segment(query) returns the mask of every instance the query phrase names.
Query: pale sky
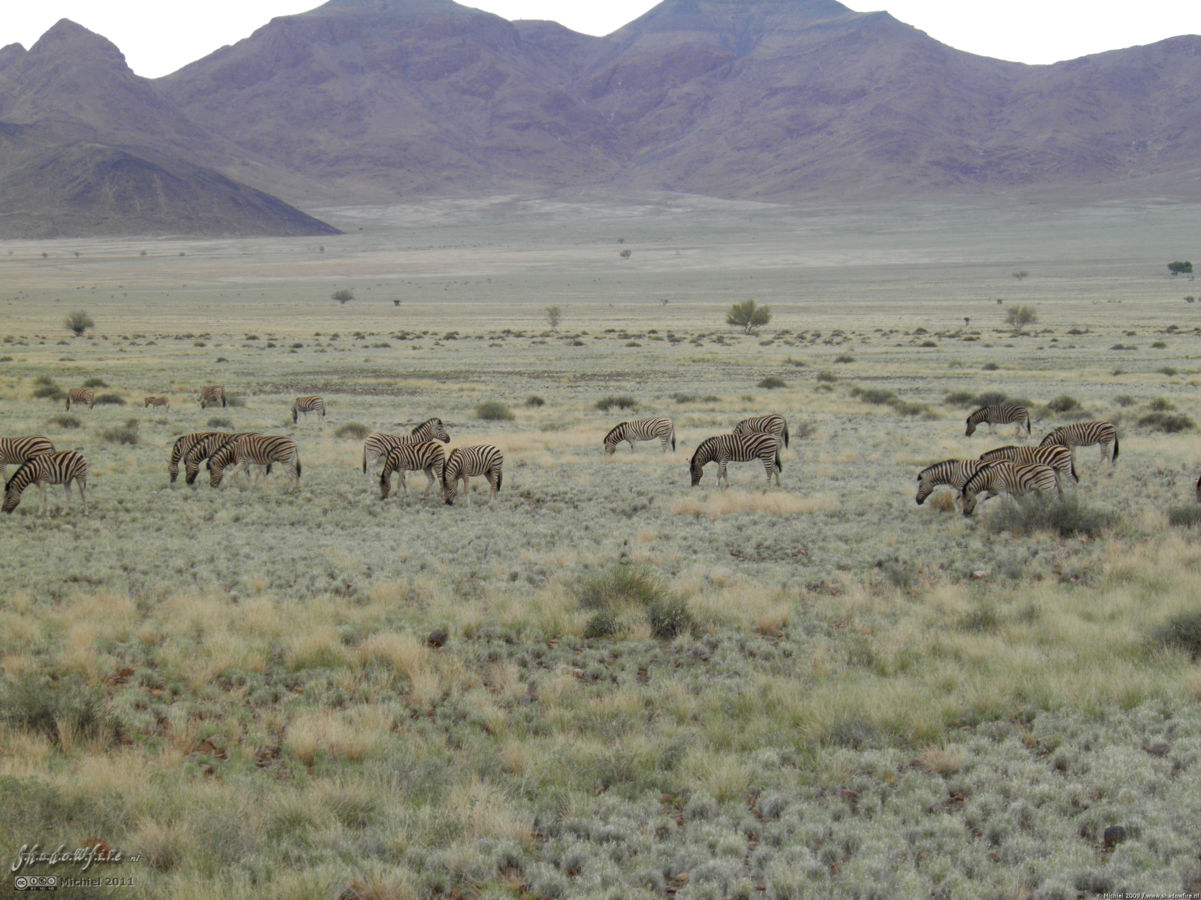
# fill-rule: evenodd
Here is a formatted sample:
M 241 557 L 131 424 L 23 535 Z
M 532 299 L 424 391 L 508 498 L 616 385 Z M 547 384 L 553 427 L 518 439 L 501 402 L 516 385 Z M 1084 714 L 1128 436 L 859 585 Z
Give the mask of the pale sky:
M 1143 0 L 1101 4 L 1095 0 L 843 0 L 844 5 L 859 11 L 886 9 L 896 18 L 957 49 L 991 57 L 1029 63 L 1047 63 L 1154 41 L 1181 34 L 1201 34 L 1201 0 Z M 37 2 L 8 2 L 0 20 L 0 46 L 18 42 L 28 49 L 54 22 L 66 17 L 112 41 L 123 51 L 132 70 L 146 77 L 162 76 L 248 35 L 275 16 L 295 14 L 320 5 L 322 0 L 213 0 L 188 4 L 158 0 L 41 0 Z M 654 0 L 477 0 L 464 3 L 510 19 L 551 19 L 579 32 L 598 35 L 611 33 L 655 5 Z

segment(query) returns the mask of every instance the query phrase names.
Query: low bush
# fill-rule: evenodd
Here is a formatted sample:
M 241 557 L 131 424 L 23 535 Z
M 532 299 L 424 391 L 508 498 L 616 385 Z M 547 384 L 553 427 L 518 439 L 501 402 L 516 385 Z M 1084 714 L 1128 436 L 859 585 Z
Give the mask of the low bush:
M 206 423 L 206 427 L 214 429 L 233 429 L 233 422 L 231 419 L 224 417 L 211 417 Z
M 1176 615 L 1156 628 L 1152 634 L 1152 642 L 1157 645 L 1186 651 L 1194 662 L 1201 656 L 1201 611 L 1193 611 Z
M 498 401 L 485 401 L 477 406 L 475 410 L 476 417 L 483 420 L 492 421 L 505 421 L 515 419 L 514 413 L 510 410 L 508 406 Z
M 1025 535 L 1043 531 L 1050 531 L 1062 537 L 1080 536 L 1094 538 L 1115 524 L 1116 516 L 1112 511 L 1086 504 L 1073 494 L 1067 494 L 1061 499 L 1033 494 L 1015 498 L 1005 497 L 987 519 L 989 528 L 996 532 L 1007 532 L 1017 535 Z
M 653 636 L 662 640 L 669 640 L 693 630 L 695 623 L 684 599 L 679 597 L 668 597 L 653 601 L 647 608 L 647 614 Z
M 1169 507 L 1167 514 L 1169 524 L 1176 527 L 1196 527 L 1201 524 L 1201 504 L 1195 503 Z
M 629 409 L 635 409 L 638 405 L 635 399 L 627 395 L 621 396 L 607 396 L 596 402 L 596 408 L 601 411 L 608 412 L 615 408 L 624 410 Z
M 947 394 L 944 398 L 944 403 L 950 406 L 967 407 L 975 405 L 975 395 L 966 391 L 955 391 Z
M 786 387 L 786 382 L 782 379 L 776 376 L 767 376 L 760 381 L 757 385 L 758 387 L 768 389 L 774 389 Z
M 1195 423 L 1187 415 L 1164 412 L 1153 412 L 1139 419 L 1138 424 L 1142 427 L 1168 434 L 1190 431 L 1195 428 Z
M 346 438 L 350 439 L 361 440 L 367 436 L 370 432 L 368 427 L 360 423 L 355 422 L 351 422 L 343 425 L 335 431 L 335 436 L 339 438 Z
M 973 402 L 976 406 L 981 407 L 998 405 L 1013 402 L 1009 396 L 1002 392 L 993 391 L 989 392 L 984 392 L 976 396 Z
M 851 396 L 870 404 L 885 405 L 895 404 L 898 400 L 897 395 L 893 392 L 885 389 L 875 388 L 864 388 L 854 387 L 851 391 Z
M 537 395 L 529 395 L 524 404 L 529 407 L 540 407 L 544 406 L 546 401 L 541 397 Z
M 78 675 L 71 673 L 49 676 L 26 671 L 0 690 L 0 716 L 9 726 L 43 735 L 60 747 L 65 734 L 80 737 L 94 735 L 105 723 L 103 690 L 86 685 Z
M 103 388 L 108 387 L 107 383 L 102 379 L 98 377 L 94 377 L 88 379 L 83 382 L 83 387 L 96 388 Z
M 1053 412 L 1060 413 L 1066 413 L 1080 408 L 1080 403 L 1074 398 L 1069 395 L 1060 395 L 1047 403 L 1047 409 Z
M 81 426 L 81 422 L 77 417 L 66 414 L 51 417 L 49 424 L 64 428 L 73 429 Z
M 112 393 L 101 394 L 96 396 L 95 401 L 95 405 L 124 405 L 125 401 L 120 395 Z
M 660 579 L 645 567 L 625 564 L 615 564 L 581 579 L 577 589 L 577 598 L 581 607 L 586 609 L 614 611 L 624 606 L 635 606 L 646 607 L 663 597 L 665 589 Z
M 65 398 L 66 394 L 60 387 L 52 383 L 44 383 L 35 388 L 32 397 L 42 399 L 61 400 Z
M 136 445 L 138 442 L 138 432 L 136 426 L 127 425 L 106 429 L 100 432 L 101 439 L 107 442 L 130 445 Z

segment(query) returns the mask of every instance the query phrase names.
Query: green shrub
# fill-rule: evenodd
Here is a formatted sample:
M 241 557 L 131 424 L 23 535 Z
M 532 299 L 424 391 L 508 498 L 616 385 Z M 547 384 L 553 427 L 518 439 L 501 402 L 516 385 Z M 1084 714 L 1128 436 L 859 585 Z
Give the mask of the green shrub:
M 786 382 L 782 379 L 776 376 L 767 376 L 757 383 L 758 388 L 773 389 L 786 387 Z
M 96 396 L 95 401 L 95 405 L 125 405 L 125 400 L 119 395 L 112 393 L 101 394 Z
M 947 394 L 944 398 L 944 403 L 951 406 L 968 407 L 975 405 L 975 396 L 969 392 L 965 391 L 957 391 Z
M 355 422 L 351 422 L 343 425 L 335 431 L 335 436 L 339 438 L 345 438 L 361 440 L 367 436 L 370 432 L 368 427 L 360 423 Z
M 132 426 L 128 424 L 124 426 L 115 427 L 103 430 L 100 434 L 101 439 L 107 442 L 131 445 L 138 444 L 138 434 L 136 426 Z
M 607 396 L 596 402 L 596 408 L 601 411 L 608 412 L 614 408 L 625 410 L 628 409 L 635 409 L 638 405 L 635 399 L 627 395 L 621 396 Z
M 1177 527 L 1196 527 L 1201 524 L 1201 504 L 1195 503 L 1173 506 L 1168 508 L 1167 517 L 1170 525 Z
M 52 383 L 44 383 L 35 388 L 32 397 L 42 399 L 61 400 L 65 398 L 66 394 L 60 387 Z
M 850 395 L 867 403 L 879 405 L 890 405 L 896 403 L 899 399 L 895 393 L 886 389 L 853 387 Z
M 833 373 L 827 371 L 823 371 L 816 374 L 816 381 L 824 383 L 833 383 L 838 381 L 838 376 Z
M 1109 510 L 1087 505 L 1074 494 L 1066 494 L 1062 499 L 1032 494 L 1015 498 L 1006 497 L 1001 500 L 999 508 L 991 512 L 988 521 L 989 528 L 996 532 L 1007 532 L 1017 535 L 1026 535 L 1042 531 L 1052 531 L 1061 537 L 1080 536 L 1095 538 L 1116 522 L 1116 516 Z
M 845 364 L 854 362 L 854 358 L 852 355 L 843 353 L 835 357 L 833 361 L 839 364 Z
M 1169 366 L 1163 366 L 1156 370 L 1160 373 L 1167 376 L 1174 376 L 1178 374 L 1178 370 L 1176 368 Z
M 223 417 L 211 417 L 206 423 L 206 427 L 214 429 L 233 429 L 233 422 L 231 419 Z
M 102 379 L 98 377 L 94 377 L 88 379 L 83 382 L 83 387 L 96 388 L 103 388 L 108 387 L 107 383 Z
M 81 423 L 77 417 L 66 414 L 53 417 L 49 420 L 49 424 L 55 425 L 59 427 L 71 429 L 80 427 Z
M 74 673 L 49 676 L 26 671 L 0 690 L 0 716 L 10 726 L 43 735 L 53 743 L 61 745 L 61 736 L 65 731 L 78 736 L 94 735 L 106 722 L 103 691 L 87 685 Z
M 1135 398 L 1130 395 L 1125 394 L 1119 395 L 1113 398 L 1115 403 L 1120 406 L 1125 407 L 1133 405 L 1137 402 Z
M 529 395 L 524 404 L 529 407 L 540 407 L 544 406 L 546 401 L 541 397 L 537 395 Z
M 1152 642 L 1165 647 L 1186 651 L 1194 662 L 1201 656 L 1201 611 L 1192 611 L 1175 616 L 1159 626 L 1152 633 Z
M 1174 414 L 1166 412 L 1153 412 L 1139 419 L 1138 426 L 1165 433 L 1178 433 L 1184 431 L 1192 431 L 1195 427 L 1195 423 L 1188 416 L 1181 414 Z
M 679 597 L 669 597 L 655 600 L 647 607 L 647 614 L 653 637 L 664 640 L 669 640 L 692 630 L 696 625 L 684 599 Z
M 581 579 L 577 587 L 577 598 L 581 607 L 587 609 L 613 611 L 625 606 L 638 606 L 645 607 L 658 600 L 664 595 L 665 589 L 660 579 L 648 569 L 640 565 L 615 564 Z
M 999 365 L 994 362 L 987 362 L 981 366 L 983 371 L 995 371 L 999 369 Z
M 975 397 L 974 404 L 979 407 L 998 405 L 1004 404 L 1008 402 L 1012 402 L 1008 396 L 1002 392 L 992 391 L 990 392 L 983 392 Z
M 589 619 L 584 628 L 583 635 L 584 639 L 594 639 L 611 637 L 618 632 L 618 620 L 616 615 L 608 610 L 598 610 Z
M 492 421 L 503 421 L 515 419 L 513 412 L 504 404 L 498 401 L 485 401 L 477 406 L 475 410 L 476 417 L 483 420 Z
M 1081 408 L 1079 402 L 1074 398 L 1068 395 L 1062 395 L 1053 399 L 1047 403 L 1047 409 L 1053 412 L 1064 413 Z

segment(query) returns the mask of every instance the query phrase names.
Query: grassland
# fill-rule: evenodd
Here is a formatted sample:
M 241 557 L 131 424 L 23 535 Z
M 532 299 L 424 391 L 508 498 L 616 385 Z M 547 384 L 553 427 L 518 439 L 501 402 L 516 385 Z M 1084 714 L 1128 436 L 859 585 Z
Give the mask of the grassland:
M 38 517 L 34 490 L 5 522 L 0 589 L 0 848 L 79 846 L 96 837 L 138 859 L 88 871 L 136 883 L 58 892 L 64 896 L 189 897 L 1068 897 L 1201 888 L 1196 824 L 1201 813 L 1201 551 L 1196 530 L 1201 314 L 1193 283 L 1166 273 L 1201 217 L 1192 207 L 798 210 L 673 199 L 639 204 L 493 201 L 321 213 L 350 233 L 317 241 L 0 243 L 0 434 L 44 433 L 90 459 L 89 518 L 75 505 Z M 1012 429 L 965 438 L 963 419 L 986 391 L 1029 402 L 1037 437 L 1061 422 L 1101 417 L 1119 424 L 1122 451 L 1114 468 L 1081 449 L 1066 535 L 998 499 L 967 520 L 944 503 L 913 504 L 918 468 L 1012 441 Z M 452 508 L 419 493 L 381 503 L 346 426 L 393 430 L 437 414 L 458 443 L 493 442 L 505 451 L 505 487 L 492 506 L 480 486 Z M 176 435 L 210 426 L 293 435 L 305 466 L 300 494 L 284 494 L 284 476 L 214 489 L 167 484 L 167 454 Z M 763 491 L 763 469 L 733 464 L 729 491 L 688 487 L 687 460 L 699 440 L 766 410 L 785 413 L 792 433 L 779 490 Z M 671 414 L 681 445 L 673 455 L 648 442 L 605 459 L 600 438 L 630 414 Z M 772 323 L 753 336 L 723 326 L 725 309 L 748 296 L 773 308 Z M 68 413 L 43 393 L 91 380 L 114 401 Z M 329 417 L 291 424 L 292 398 L 322 393 Z M 224 383 L 235 405 L 200 411 L 195 395 L 205 383 Z M 1039 321 L 1017 335 L 1003 323 L 1007 304 L 1033 305 Z M 76 308 L 95 318 L 95 331 L 74 339 L 61 323 Z M 511 420 L 477 418 L 488 400 L 508 406 Z M 637 410 L 598 410 L 598 401 L 629 396 Z M 170 412 L 140 407 L 150 393 L 170 396 Z

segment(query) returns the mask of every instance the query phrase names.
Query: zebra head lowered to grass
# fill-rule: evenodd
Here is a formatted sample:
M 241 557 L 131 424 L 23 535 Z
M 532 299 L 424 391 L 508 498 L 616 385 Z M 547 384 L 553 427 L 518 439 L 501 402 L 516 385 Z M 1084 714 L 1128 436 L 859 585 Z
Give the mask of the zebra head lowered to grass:
M 403 443 L 391 448 L 387 453 L 380 477 L 381 500 L 386 500 L 391 491 L 391 476 L 393 472 L 399 473 L 399 484 L 405 496 L 406 503 L 408 495 L 405 472 L 410 471 L 424 471 L 429 481 L 422 496 L 426 495 L 435 482 L 443 480 L 446 460 L 443 445 L 435 441 L 426 441 L 413 444 Z
M 294 424 L 297 423 L 300 414 L 307 416 L 310 412 L 319 414 L 324 422 L 325 408 L 323 397 L 312 395 L 297 397 L 291 409 Z
M 54 444 L 47 438 L 43 436 L 25 436 L 21 437 L 7 438 L 0 437 L 0 480 L 6 479 L 8 463 L 20 465 L 37 456 L 55 452 Z
M 170 482 L 174 483 L 177 479 L 180 462 L 194 445 L 207 436 L 219 433 L 217 432 L 198 432 L 183 435 L 176 439 L 172 448 L 169 459 L 168 471 Z
M 1100 421 L 1076 423 L 1055 428 L 1042 439 L 1040 446 L 1059 444 L 1066 447 L 1074 453 L 1074 448 L 1078 446 L 1100 445 L 1102 459 L 1109 459 L 1111 465 L 1116 462 L 1119 451 L 1119 442 L 1115 426 L 1111 423 Z M 1112 444 L 1112 455 L 1109 449 Z
M 1027 434 L 1030 434 L 1030 418 L 1027 408 L 1023 406 L 1011 404 L 1007 405 L 996 405 L 981 407 L 966 418 L 966 436 L 972 436 L 977 426 L 983 422 L 988 424 L 989 435 L 994 433 L 994 424 L 1015 424 L 1017 428 L 1017 435 L 1021 434 L 1023 424 Z
M 273 464 L 278 462 L 286 467 L 290 480 L 289 491 L 298 490 L 302 469 L 297 447 L 294 441 L 289 437 L 257 434 L 243 434 L 226 443 L 209 458 L 210 485 L 216 487 L 221 483 L 225 470 L 229 470 L 231 480 L 243 469 L 248 470 L 250 465 L 262 467 L 268 475 Z
M 605 456 L 614 454 L 619 443 L 627 442 L 633 452 L 635 441 L 660 440 L 662 452 L 667 452 L 669 448 L 674 451 L 676 447 L 675 433 L 672 419 L 665 417 L 652 417 L 621 422 L 608 432 L 603 441 Z
M 20 502 L 22 492 L 31 484 L 37 484 L 40 491 L 39 513 L 47 508 L 46 484 L 63 484 L 67 495 L 68 505 L 70 501 L 70 485 L 73 480 L 78 484 L 84 515 L 88 513 L 86 499 L 86 477 L 88 470 L 87 462 L 80 452 L 72 450 L 35 456 L 20 466 L 6 484 L 3 503 L 0 509 L 6 513 L 11 513 Z
M 494 445 L 476 445 L 454 449 L 446 458 L 442 479 L 444 503 L 452 506 L 457 495 L 458 481 L 462 479 L 464 496 L 469 498 L 469 476 L 483 475 L 489 483 L 490 491 L 489 502 L 494 501 L 498 495 L 503 479 L 503 453 Z
M 767 475 L 767 487 L 771 486 L 773 474 L 778 487 L 782 468 L 779 456 L 779 442 L 775 436 L 767 433 L 736 434 L 717 435 L 705 439 L 699 444 L 690 461 L 691 486 L 695 486 L 701 481 L 704 466 L 710 462 L 717 462 L 717 482 L 720 487 L 724 479 L 728 488 L 727 464 L 732 461 L 762 461 Z
M 1061 492 L 1056 471 L 1048 466 L 1035 463 L 1026 464 L 998 461 L 986 464 L 966 481 L 961 491 L 963 515 L 970 516 L 977 505 L 977 496 L 983 492 L 985 499 L 1004 493 L 1017 496 L 1033 491 L 1047 492 L 1052 491 Z
M 789 434 L 786 419 L 778 414 L 766 414 L 747 418 L 738 422 L 733 429 L 734 434 L 739 434 L 759 432 L 773 434 L 783 441 L 785 447 L 789 447 Z
M 219 385 L 212 385 L 203 387 L 200 396 L 200 405 L 202 409 L 206 408 L 210 403 L 214 405 L 219 401 L 223 409 L 227 404 L 227 400 L 225 388 Z
M 978 460 L 948 459 L 927 467 L 920 471 L 917 476 L 918 486 L 915 502 L 921 506 L 937 486 L 947 485 L 960 492 L 967 480 L 989 464 Z
M 95 399 L 95 393 L 92 388 L 84 387 L 75 388 L 69 389 L 66 400 L 66 408 L 69 412 L 73 404 L 77 405 L 86 404 L 90 410 L 94 407 Z

